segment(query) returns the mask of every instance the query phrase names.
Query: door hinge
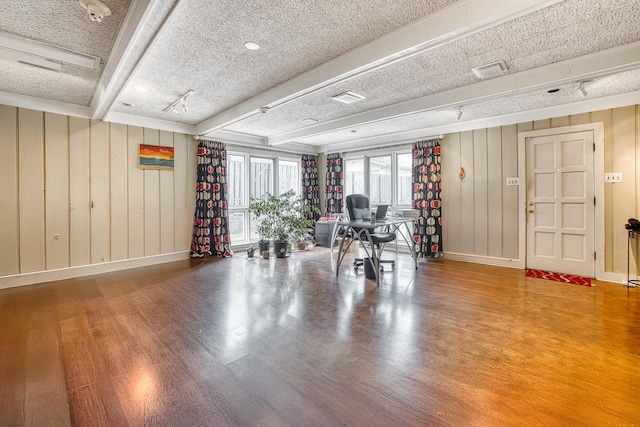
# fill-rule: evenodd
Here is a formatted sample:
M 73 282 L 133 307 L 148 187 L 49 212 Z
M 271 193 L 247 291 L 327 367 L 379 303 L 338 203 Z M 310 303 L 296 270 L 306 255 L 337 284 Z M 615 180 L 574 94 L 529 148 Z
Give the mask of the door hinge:
M 594 252 L 594 261 L 598 260 L 597 259 L 597 257 L 596 259 L 597 255 L 595 251 Z
M 593 199 L 594 203 L 594 206 L 596 206 L 596 198 L 594 195 L 594 201 Z
M 596 145 L 594 141 L 593 146 L 593 150 L 595 153 L 596 149 Z

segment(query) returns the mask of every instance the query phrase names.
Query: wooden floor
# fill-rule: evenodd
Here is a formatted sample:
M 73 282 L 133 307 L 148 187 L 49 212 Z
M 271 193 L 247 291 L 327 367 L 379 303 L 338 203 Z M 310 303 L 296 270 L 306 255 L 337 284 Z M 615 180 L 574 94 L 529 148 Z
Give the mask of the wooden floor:
M 172 426 L 510 426 L 640 426 L 640 291 L 601 281 L 591 288 L 524 277 L 524 271 L 439 260 L 422 263 L 416 273 L 408 257 L 400 256 L 396 271 L 385 271 L 380 288 L 345 264 L 336 280 L 327 250 L 318 248 L 293 254 L 289 259 L 247 260 L 241 252 L 233 258 L 190 261 L 0 291 L 0 425 L 56 426 L 145 425 Z

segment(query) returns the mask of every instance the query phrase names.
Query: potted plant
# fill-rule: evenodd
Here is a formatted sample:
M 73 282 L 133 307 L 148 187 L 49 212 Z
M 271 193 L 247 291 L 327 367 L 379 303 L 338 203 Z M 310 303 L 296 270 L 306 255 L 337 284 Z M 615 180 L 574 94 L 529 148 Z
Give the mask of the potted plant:
M 307 214 L 313 212 L 320 212 L 317 208 L 307 205 L 304 199 L 296 195 L 292 189 L 278 196 L 267 193 L 263 198 L 250 198 L 249 211 L 258 222 L 258 229 L 262 239 L 267 238 L 274 238 L 274 250 L 276 257 L 286 257 L 288 245 L 289 240 L 297 240 L 306 235 L 307 229 L 313 225 L 313 221 L 307 218 Z

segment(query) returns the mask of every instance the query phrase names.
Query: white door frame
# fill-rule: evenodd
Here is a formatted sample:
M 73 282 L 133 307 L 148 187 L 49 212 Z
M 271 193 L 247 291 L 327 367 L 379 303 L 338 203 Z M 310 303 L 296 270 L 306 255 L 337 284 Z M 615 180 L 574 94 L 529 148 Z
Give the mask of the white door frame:
M 596 254 L 595 269 L 595 276 L 597 280 L 604 275 L 604 126 L 602 122 L 587 124 L 554 128 L 532 131 L 518 132 L 518 175 L 520 179 L 518 194 L 519 242 L 518 247 L 520 268 L 526 268 L 526 230 L 527 208 L 526 201 L 527 197 L 526 166 L 526 138 L 533 138 L 543 136 L 557 135 L 587 131 L 593 132 L 595 146 L 594 159 L 594 174 L 596 203 L 594 214 L 595 218 L 594 245 Z

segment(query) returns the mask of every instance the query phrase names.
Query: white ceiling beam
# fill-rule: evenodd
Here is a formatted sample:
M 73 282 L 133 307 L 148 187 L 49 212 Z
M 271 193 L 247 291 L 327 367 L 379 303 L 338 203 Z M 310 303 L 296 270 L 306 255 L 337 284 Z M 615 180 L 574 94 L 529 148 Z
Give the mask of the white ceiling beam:
M 460 122 L 453 123 L 397 133 L 330 144 L 321 145 L 316 148 L 319 153 L 350 151 L 358 149 L 380 148 L 401 143 L 411 143 L 435 135 L 462 132 L 534 121 L 611 109 L 637 104 L 640 95 L 640 91 L 627 93 L 600 98 L 584 100 L 574 103 L 536 109 Z
M 5 105 L 59 114 L 83 118 L 91 118 L 91 107 L 54 100 L 7 92 L 0 91 L 0 105 Z
M 149 32 L 149 27 L 161 26 L 157 23 L 148 22 L 156 18 L 154 11 L 162 6 L 160 2 L 152 0 L 133 0 L 120 30 L 93 97 L 91 105 L 94 119 L 104 119 L 112 107 L 120 93 L 147 49 L 136 49 L 138 40 Z
M 198 133 L 203 134 L 222 128 L 254 114 L 260 107 L 273 107 L 365 72 L 371 71 L 395 61 L 407 58 L 417 53 L 477 32 L 555 4 L 563 0 L 463 0 L 375 40 L 256 96 L 204 121 L 197 125 Z
M 128 125 L 181 133 L 195 135 L 195 127 L 192 125 L 175 122 L 159 119 L 140 116 L 124 113 L 111 111 L 105 116 L 104 121 Z
M 528 92 L 543 88 L 548 88 L 574 81 L 591 79 L 633 69 L 640 68 L 640 41 L 576 58 L 505 76 L 446 91 L 383 107 L 327 122 L 320 123 L 300 129 L 269 137 L 268 142 L 271 146 L 293 141 L 301 142 L 304 138 L 401 116 L 455 106 L 466 105 L 485 100 L 494 99 L 518 93 Z

